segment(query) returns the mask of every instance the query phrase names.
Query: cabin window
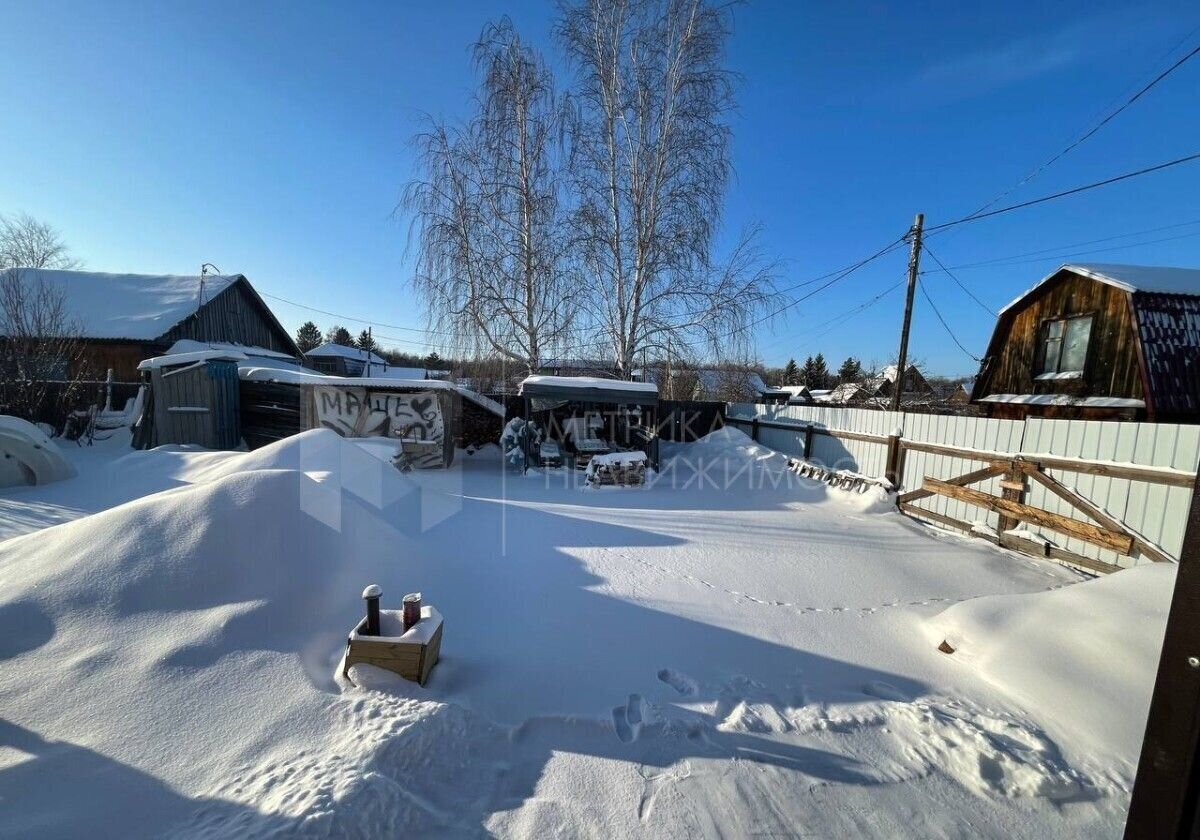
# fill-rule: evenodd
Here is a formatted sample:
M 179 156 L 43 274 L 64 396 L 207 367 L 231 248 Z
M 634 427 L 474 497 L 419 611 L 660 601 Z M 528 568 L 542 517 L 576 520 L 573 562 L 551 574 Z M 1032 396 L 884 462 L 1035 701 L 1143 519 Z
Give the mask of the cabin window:
M 1082 374 L 1086 362 L 1088 343 L 1092 327 L 1093 317 L 1090 315 L 1052 320 L 1044 323 L 1040 375 L 1065 374 Z

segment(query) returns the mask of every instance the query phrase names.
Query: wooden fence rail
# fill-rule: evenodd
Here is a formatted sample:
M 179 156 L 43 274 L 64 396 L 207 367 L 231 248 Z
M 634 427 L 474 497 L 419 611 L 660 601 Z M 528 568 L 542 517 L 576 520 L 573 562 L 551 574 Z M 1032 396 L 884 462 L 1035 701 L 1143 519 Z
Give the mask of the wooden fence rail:
M 1191 488 L 1195 480 L 1195 459 L 1188 456 L 1200 450 L 1200 437 L 1192 427 L 1180 427 L 1171 460 L 1187 463 L 1191 469 L 1037 452 L 1024 452 L 1018 444 L 1025 438 L 1025 428 L 1007 429 L 1008 439 L 979 441 L 1007 445 L 1005 450 L 961 445 L 958 440 L 925 440 L 904 438 L 905 415 L 890 415 L 902 422 L 889 434 L 861 430 L 869 421 L 876 430 L 881 426 L 880 413 L 846 408 L 831 415 L 860 429 L 833 428 L 817 420 L 779 419 L 780 407 L 756 406 L 749 416 L 732 404 L 725 420 L 748 430 L 753 440 L 760 441 L 763 429 L 795 433 L 788 445 L 802 444 L 802 452 L 785 452 L 801 459 L 807 475 L 816 461 L 814 439 L 820 437 L 852 443 L 885 456 L 867 456 L 897 492 L 897 508 L 905 514 L 991 540 L 1007 548 L 1028 554 L 1055 559 L 1097 572 L 1117 571 L 1120 556 L 1157 562 L 1174 561 L 1172 553 L 1142 534 L 1137 525 L 1155 510 L 1148 502 L 1130 511 L 1110 511 L 1046 471 L 1053 470 L 1105 482 L 1124 482 L 1130 487 L 1159 487 L 1165 492 L 1180 492 L 1170 488 Z M 997 527 L 969 522 L 946 511 L 918 505 L 916 501 L 940 499 L 982 511 Z M 850 474 L 854 466 L 817 464 L 829 474 Z M 995 421 L 984 418 L 962 418 L 978 424 L 1018 423 L 1022 421 Z M 996 494 L 971 486 L 986 482 L 999 487 Z M 1147 424 L 1111 424 L 1100 431 L 1101 435 L 1114 429 Z M 1073 421 L 1049 421 L 1066 425 L 1055 430 L 1074 432 Z M 921 454 L 920 464 L 909 466 L 909 453 Z M 983 465 L 973 469 L 953 466 L 972 461 Z M 1070 548 L 1076 544 L 1094 547 L 1086 553 Z M 1045 509 L 1047 499 L 1056 502 L 1059 510 Z M 1153 436 L 1172 428 L 1163 426 L 1152 429 Z M 1133 490 L 1126 490 L 1122 501 L 1133 497 Z M 1058 540 L 1046 536 L 1041 531 L 1061 535 Z M 1132 525 L 1121 512 L 1134 514 Z M 1095 428 L 1082 428 L 1082 432 L 1095 435 Z M 834 449 L 849 455 L 842 446 Z M 1043 442 L 1045 434 L 1033 436 Z

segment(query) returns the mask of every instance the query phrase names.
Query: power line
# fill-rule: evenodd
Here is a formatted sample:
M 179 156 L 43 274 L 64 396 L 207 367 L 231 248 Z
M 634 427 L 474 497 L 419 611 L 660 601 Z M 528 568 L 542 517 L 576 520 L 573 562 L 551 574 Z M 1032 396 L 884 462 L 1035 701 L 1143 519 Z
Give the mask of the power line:
M 999 215 L 1109 185 L 1143 175 L 1152 173 L 1200 159 L 1200 152 L 1173 160 L 1056 193 L 983 213 L 976 213 L 953 221 L 932 226 L 927 230 L 930 232 L 945 230 L 963 224 Z
M 995 268 L 1064 260 L 1084 256 L 1121 250 L 1174 241 L 1200 236 L 1200 230 L 1190 233 L 1103 248 L 1081 251 L 1055 254 L 1027 259 L 1006 258 L 982 263 L 960 265 L 950 267 L 956 270 L 977 270 L 983 268 Z
M 1110 113 L 1082 135 L 1045 162 L 1034 169 L 1015 184 L 986 203 L 971 215 L 979 214 L 1036 177 L 1048 168 L 1093 136 L 1112 120 L 1132 105 L 1181 66 L 1200 52 L 1200 46 L 1197 47 L 1177 61 L 1137 91 L 1115 110 Z M 1194 29 L 1163 55 L 1169 55 L 1198 30 Z
M 918 286 L 938 319 L 947 333 L 962 352 L 978 363 L 981 359 L 968 351 L 955 335 L 933 301 L 925 287 L 923 282 L 918 281 Z
M 907 278 L 903 277 L 894 284 L 867 301 L 852 309 L 847 311 L 825 323 L 821 332 L 814 334 L 813 339 L 821 338 L 837 327 L 871 307 L 906 283 Z
M 835 277 L 807 294 L 792 301 L 764 316 L 749 323 L 733 329 L 722 336 L 727 338 L 749 329 L 774 317 L 808 299 L 839 282 L 863 267 L 893 250 L 906 239 L 907 233 L 870 256 L 847 268 Z
M 938 257 L 928 248 L 927 244 L 923 244 L 924 250 L 959 287 L 974 301 L 987 312 L 993 316 L 997 315 L 996 311 L 982 301 L 946 267 Z
M 1059 252 L 1066 248 L 1072 248 L 1101 243 L 1200 224 L 1200 219 L 1191 221 L 1135 231 L 1103 237 L 1095 239 L 1063 244 L 1041 249 L 1017 253 L 975 262 L 958 264 L 949 268 L 954 270 L 987 266 L 1010 261 L 1018 258 Z M 1142 243 L 1131 243 L 1125 247 L 1132 247 L 1184 237 L 1182 236 Z M 1193 236 L 1199 234 L 1193 233 L 1184 236 Z

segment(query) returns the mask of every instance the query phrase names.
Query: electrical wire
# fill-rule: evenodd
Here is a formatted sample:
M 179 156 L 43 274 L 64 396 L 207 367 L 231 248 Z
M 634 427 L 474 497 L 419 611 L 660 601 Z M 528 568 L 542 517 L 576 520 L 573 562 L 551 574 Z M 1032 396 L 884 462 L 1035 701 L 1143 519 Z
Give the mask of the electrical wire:
M 1163 170 L 1200 159 L 1200 151 L 1180 158 L 1116 176 L 1049 195 L 982 213 L 977 213 L 955 220 L 926 228 L 926 233 L 931 234 L 967 223 L 984 219 L 1106 186 L 1140 176 Z
M 992 316 L 996 316 L 997 312 L 978 298 L 971 290 L 956 277 L 928 247 L 925 243 L 922 243 L 922 249 L 927 254 L 941 267 L 942 271 L 948 275 L 971 299 Z
M 1014 185 L 1002 192 L 971 214 L 976 215 L 986 210 L 1022 186 L 1030 182 L 1048 168 L 1092 137 L 1116 117 L 1135 103 L 1147 93 L 1185 63 L 1200 53 L 1200 44 L 1190 52 L 1185 55 L 1137 91 L 1122 104 L 1079 137 L 1053 156 L 1030 172 Z M 1197 30 L 1193 30 L 1166 53 L 1172 52 Z
M 1101 243 L 1200 224 L 1200 219 L 1192 221 L 1163 226 L 1077 242 L 1063 244 L 1046 248 L 1012 254 L 980 261 L 955 265 L 946 270 L 955 270 L 982 267 L 1004 263 L 1021 258 L 1044 254 L 1056 254 L 1066 248 L 1072 248 Z M 1200 231 L 1179 236 L 1125 245 L 1110 249 L 1098 249 L 1094 251 L 1080 253 L 1094 253 L 1106 250 L 1116 250 L 1120 248 L 1133 247 L 1200 235 Z M 935 270 L 921 273 L 937 273 Z M 1052 255 L 1049 259 L 1059 258 Z
M 949 326 L 934 303 L 923 283 L 918 280 L 918 286 L 941 324 L 951 338 L 963 353 L 977 362 L 981 362 L 981 359 L 970 352 L 966 348 L 959 340 Z
M 760 318 L 735 328 L 722 336 L 727 338 L 736 335 L 775 317 L 785 311 L 829 288 L 865 266 L 893 250 L 908 237 L 907 233 L 891 243 L 849 267 L 830 280 L 805 295 L 795 299 Z

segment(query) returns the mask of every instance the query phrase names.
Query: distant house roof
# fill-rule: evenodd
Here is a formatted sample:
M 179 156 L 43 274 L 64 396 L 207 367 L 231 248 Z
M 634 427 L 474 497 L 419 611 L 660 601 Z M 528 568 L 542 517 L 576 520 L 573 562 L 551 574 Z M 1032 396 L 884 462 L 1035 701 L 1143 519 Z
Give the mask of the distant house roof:
M 305 355 L 309 357 L 337 357 L 353 359 L 380 365 L 387 364 L 384 359 L 372 352 L 365 351 L 357 347 L 343 345 L 331 342 L 327 342 L 306 352 Z M 423 375 L 417 378 L 424 378 Z
M 865 401 L 873 395 L 856 383 L 844 383 L 831 390 L 825 391 L 812 391 L 811 394 L 814 402 L 828 404 L 846 404 Z
M 19 268 L 23 281 L 30 282 L 39 278 L 62 292 L 68 318 L 79 324 L 82 337 L 92 339 L 153 340 L 165 334 L 173 327 L 197 312 L 201 304 L 201 276 L 120 274 L 98 272 Z M 246 281 L 242 275 L 211 275 L 203 277 L 203 294 L 205 303 L 238 281 Z
M 1001 315 L 1027 297 L 1031 293 L 1060 274 L 1065 269 L 1129 292 L 1142 292 L 1178 295 L 1200 295 L 1200 269 L 1110 264 L 1081 264 L 1063 264 L 999 311 Z

